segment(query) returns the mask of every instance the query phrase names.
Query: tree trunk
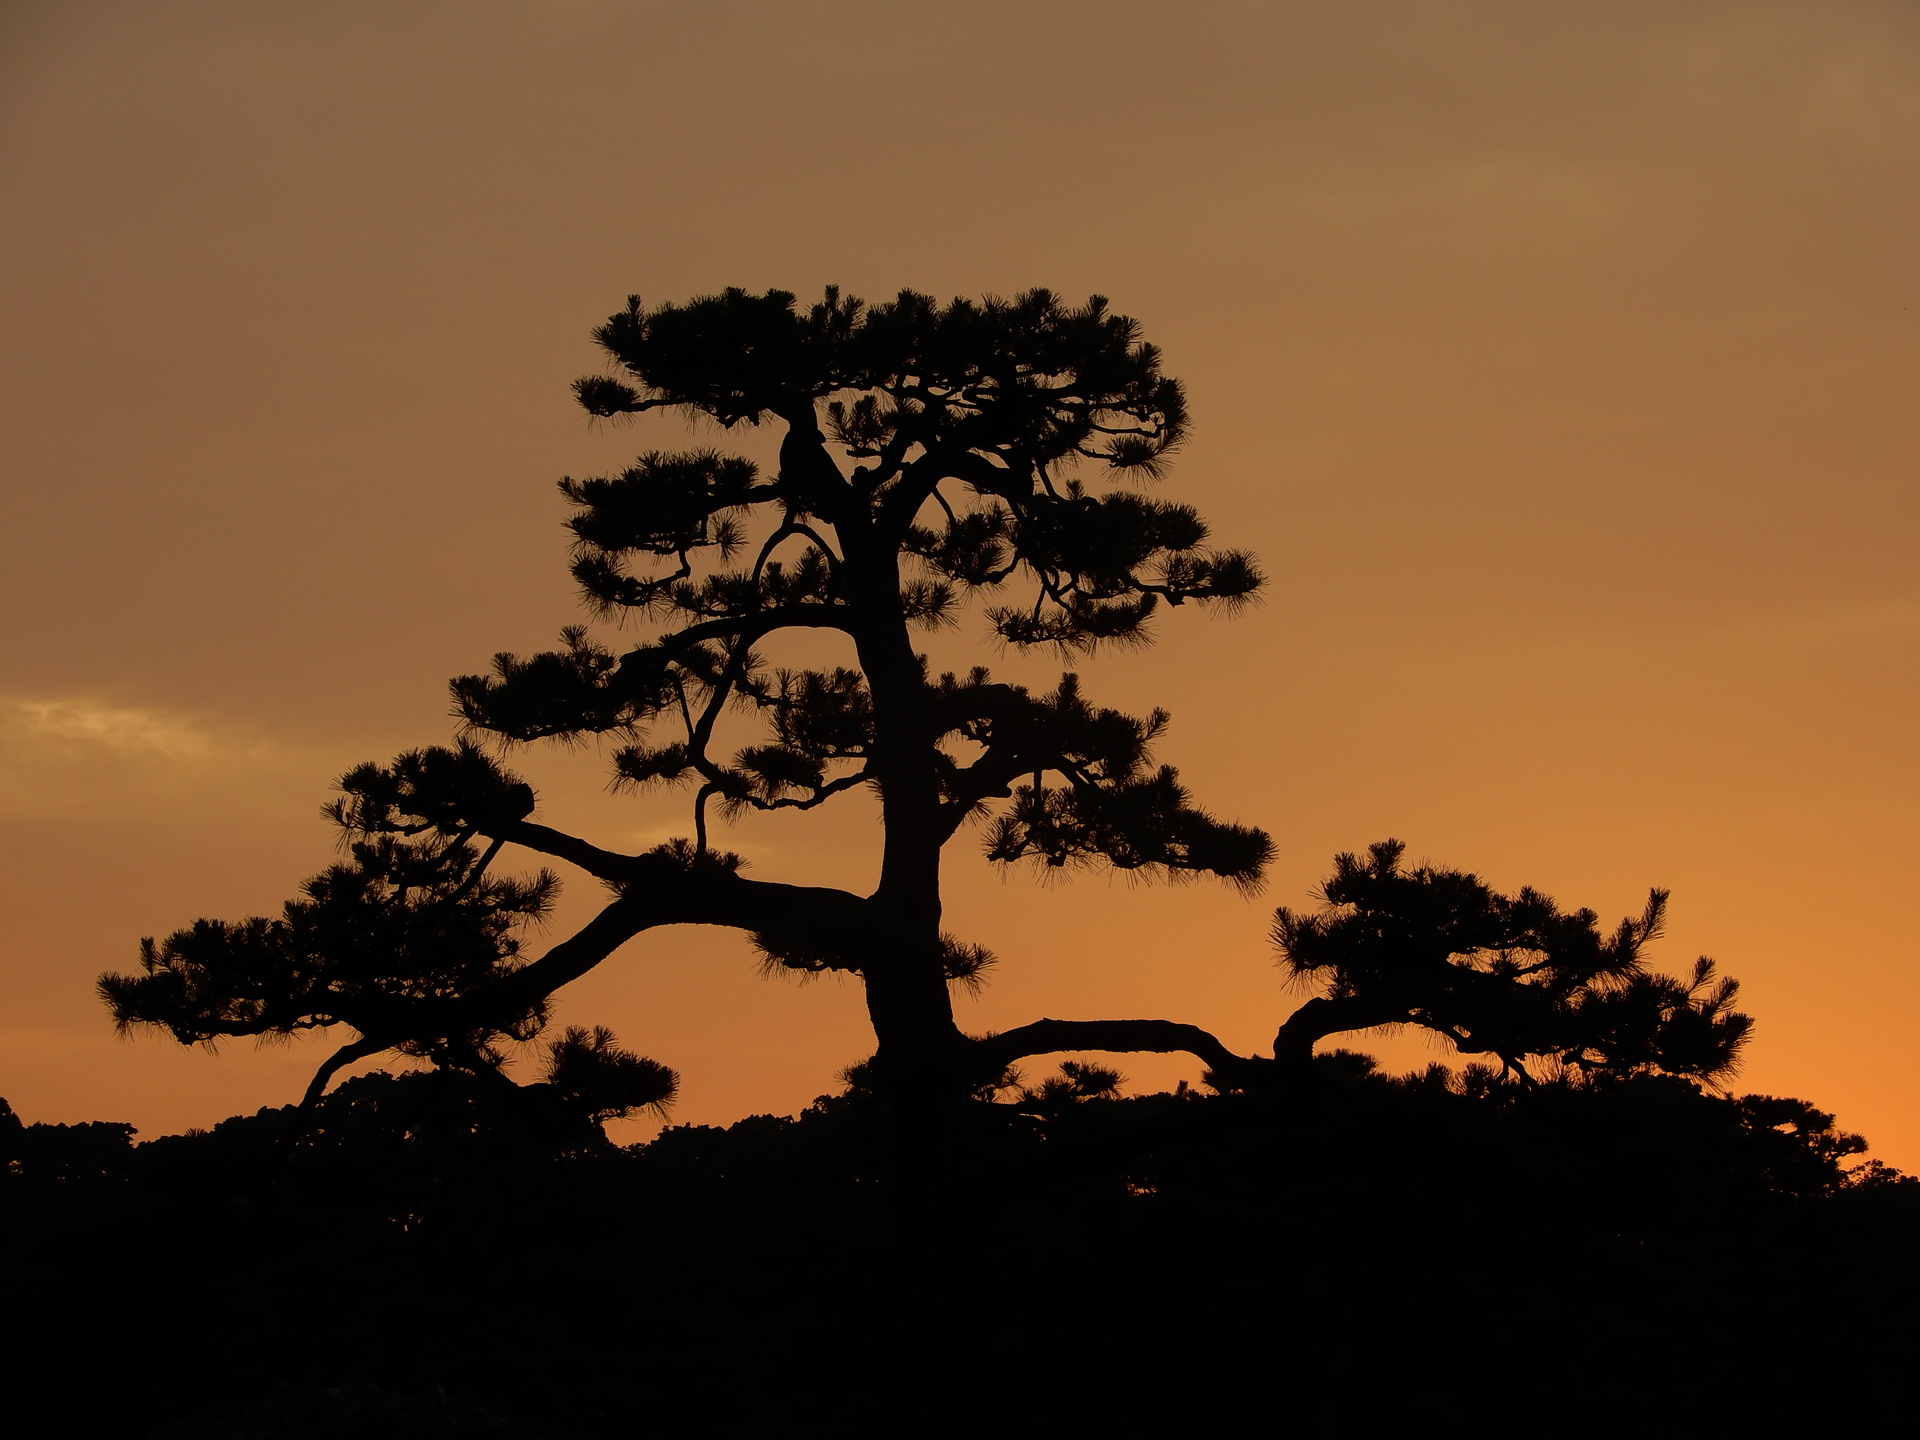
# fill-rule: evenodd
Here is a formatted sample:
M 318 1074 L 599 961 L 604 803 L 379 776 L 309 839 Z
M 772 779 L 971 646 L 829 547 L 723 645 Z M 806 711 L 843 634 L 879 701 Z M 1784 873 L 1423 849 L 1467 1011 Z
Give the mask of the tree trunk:
M 964 1037 L 955 1024 L 949 992 L 942 969 L 938 933 L 910 935 L 897 932 L 886 939 L 864 973 L 867 1005 L 877 1044 L 875 1066 L 880 1087 L 887 1098 L 916 1111 L 939 1105 L 938 1098 L 949 1092 L 965 1095 Z
M 966 1096 L 965 1038 L 956 1026 L 944 970 L 941 936 L 941 817 L 940 760 L 930 717 L 930 693 L 900 609 L 898 557 L 892 546 L 850 547 L 859 602 L 869 619 L 854 641 L 875 707 L 871 763 L 881 797 L 884 844 L 880 881 L 871 899 L 879 927 L 864 974 L 869 1013 L 876 1036 L 875 1078 L 903 1128 L 942 1128 L 941 1117 Z

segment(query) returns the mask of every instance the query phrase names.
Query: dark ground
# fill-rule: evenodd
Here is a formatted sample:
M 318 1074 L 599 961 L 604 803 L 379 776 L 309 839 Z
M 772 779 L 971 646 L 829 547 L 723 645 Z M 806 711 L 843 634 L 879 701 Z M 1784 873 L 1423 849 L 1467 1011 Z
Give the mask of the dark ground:
M 1690 1436 L 1909 1431 L 1920 1384 L 1920 1183 L 1880 1170 L 1843 1172 L 1846 1147 L 1826 1117 L 1796 1102 L 1722 1101 L 1659 1078 L 1474 1099 L 1430 1081 L 1386 1081 L 1352 1058 L 1327 1060 L 1328 1091 L 1310 1105 L 1239 1094 L 1048 1100 L 995 1107 L 946 1150 L 939 1193 L 902 1205 L 875 1104 L 859 1093 L 822 1102 L 800 1117 L 670 1129 L 650 1146 L 555 1153 L 555 1137 L 448 1075 L 352 1081 L 325 1104 L 317 1131 L 268 1186 L 261 1181 L 287 1112 L 265 1111 L 201 1133 L 130 1146 L 125 1127 L 0 1126 L 7 1314 L 5 1411 L 13 1434 L 199 1440 L 360 1437 L 1201 1435 L 1229 1429 L 1278 1436 Z

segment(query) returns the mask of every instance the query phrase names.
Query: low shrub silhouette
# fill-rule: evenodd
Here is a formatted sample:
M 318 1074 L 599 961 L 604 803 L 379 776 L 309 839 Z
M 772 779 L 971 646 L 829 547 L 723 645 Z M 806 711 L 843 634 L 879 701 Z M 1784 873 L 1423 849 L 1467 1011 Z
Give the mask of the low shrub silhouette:
M 1801 1100 L 1714 1096 L 1679 1078 L 1652 1074 L 1518 1086 L 1440 1067 L 1396 1077 L 1342 1050 L 1317 1058 L 1318 1099 L 1200 1090 L 1126 1097 L 1090 1066 L 1007 1087 L 974 1113 L 952 1213 L 966 1222 L 932 1248 L 892 1231 L 887 1105 L 859 1081 L 796 1116 L 668 1128 L 646 1146 L 583 1145 L 573 1121 L 550 1110 L 520 1112 L 493 1086 L 439 1072 L 357 1078 L 326 1098 L 268 1186 L 292 1107 L 101 1154 L 91 1127 L 23 1127 L 9 1132 L 5 1258 L 34 1320 L 7 1347 L 18 1414 L 58 1416 L 62 1434 L 194 1436 L 752 1434 L 1178 1433 L 1264 1415 L 1281 1434 L 1466 1434 L 1550 1416 L 1559 1434 L 1746 1434 L 1830 1415 L 1839 1392 L 1854 1423 L 1908 1413 L 1920 1262 L 1920 1184 L 1858 1159 L 1862 1143 Z

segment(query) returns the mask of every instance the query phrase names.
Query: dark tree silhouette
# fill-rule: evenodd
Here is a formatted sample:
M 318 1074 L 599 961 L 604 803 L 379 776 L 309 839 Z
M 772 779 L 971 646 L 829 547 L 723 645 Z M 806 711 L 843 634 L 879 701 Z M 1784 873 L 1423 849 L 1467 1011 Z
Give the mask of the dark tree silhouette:
M 942 852 L 969 821 L 983 820 L 988 858 L 1062 867 L 1101 863 L 1145 873 L 1207 872 L 1251 888 L 1272 849 L 1265 833 L 1209 817 L 1150 752 L 1168 722 L 1091 705 L 1072 673 L 1044 695 L 973 672 L 933 675 L 912 640 L 984 592 L 987 624 L 1008 644 L 1073 652 L 1141 641 L 1160 606 L 1245 602 L 1262 582 L 1249 555 L 1207 547 L 1207 528 L 1193 509 L 1094 481 L 1153 481 L 1186 428 L 1186 401 L 1134 324 L 1098 299 L 1071 309 L 1047 293 L 942 306 L 913 292 L 871 309 L 834 291 L 805 311 L 785 292 L 724 294 L 649 311 L 636 298 L 595 332 L 615 373 L 576 382 L 579 401 L 599 418 L 670 407 L 720 423 L 784 427 L 776 473 L 710 450 L 646 454 L 618 475 L 561 482 L 577 544 L 573 572 L 593 612 L 654 622 L 653 638 L 620 654 L 573 627 L 553 653 L 496 657 L 492 673 L 452 682 L 468 732 L 509 742 L 612 736 L 619 785 L 691 785 L 693 835 L 640 855 L 616 854 L 531 821 L 533 793 L 470 740 L 349 772 L 332 815 L 354 841 L 354 862 L 320 876 L 281 921 L 204 922 L 146 950 L 141 976 L 103 978 L 102 991 L 121 1023 L 161 1023 L 185 1042 L 345 1023 L 359 1033 L 314 1081 L 353 1059 L 389 1048 L 476 1070 L 498 1069 L 498 1040 L 533 1034 L 553 993 L 649 926 L 690 921 L 745 929 L 772 966 L 861 975 L 878 1044 L 873 1068 L 879 1088 L 911 1104 L 964 1095 L 1023 1055 L 1063 1049 L 1196 1049 L 1223 1072 L 1237 1063 L 1210 1035 L 1166 1022 L 1045 1023 L 980 1042 L 957 1029 L 948 986 L 975 978 L 992 957 L 941 929 Z M 710 811 L 810 809 L 860 785 L 877 791 L 886 835 L 878 886 L 868 895 L 749 879 L 709 838 Z M 504 843 L 574 864 L 610 887 L 615 897 L 588 926 L 529 965 L 520 960 L 514 925 L 547 904 L 553 884 L 482 878 Z M 856 668 L 770 667 L 761 649 L 794 630 L 846 636 Z M 765 720 L 763 742 L 722 754 L 715 728 L 737 706 Z
M 1660 933 L 1669 892 L 1654 889 L 1641 916 L 1623 919 L 1610 936 L 1601 936 L 1593 910 L 1562 913 L 1551 899 L 1529 888 L 1504 897 L 1467 872 L 1423 866 L 1404 870 L 1402 842 L 1388 840 L 1371 846 L 1365 858 L 1342 853 L 1322 890 L 1325 907 L 1311 916 L 1278 909 L 1273 934 L 1285 968 L 1294 979 L 1325 987 L 1286 1019 L 1275 1040 L 1275 1056 L 1284 1066 L 1305 1066 L 1316 1042 L 1332 1034 L 1410 1023 L 1434 1031 L 1464 1052 L 1490 1054 L 1501 1062 L 1500 1077 L 1526 1082 L 1532 1068 L 1579 1078 L 1656 1072 L 1714 1082 L 1732 1073 L 1753 1021 L 1731 1007 L 1739 986 L 1731 978 L 1715 981 L 1713 961 L 1700 957 L 1686 982 L 1646 970 L 1641 952 Z
M 162 1026 L 184 1045 L 237 1036 L 281 1036 L 343 1024 L 360 1034 L 323 1063 L 307 1092 L 311 1102 L 340 1067 L 388 1049 L 482 1076 L 499 1076 L 503 1041 L 530 1041 L 547 1023 L 544 995 L 488 1006 L 484 1018 L 454 1026 L 415 1023 L 418 1016 L 444 1014 L 447 1001 L 496 986 L 519 968 L 521 928 L 549 911 L 559 882 L 549 871 L 524 880 L 485 875 L 492 852 L 477 853 L 469 835 L 428 830 L 413 835 L 373 834 L 352 841 L 348 860 L 304 882 L 302 898 L 287 902 L 279 919 L 256 917 L 237 923 L 203 919 L 161 941 L 143 940 L 139 975 L 102 975 L 99 990 L 123 1028 L 137 1023 Z
M 161 1024 L 186 1043 L 345 1024 L 357 1033 L 316 1075 L 310 1100 L 344 1063 L 388 1049 L 498 1076 L 502 1043 L 538 1033 L 551 995 L 650 926 L 694 922 L 746 930 L 771 967 L 858 974 L 877 1041 L 868 1081 L 897 1105 L 926 1113 L 983 1092 L 1022 1057 L 1070 1051 L 1190 1051 L 1224 1088 L 1287 1082 L 1321 1035 L 1393 1022 L 1427 1024 L 1516 1068 L 1529 1055 L 1587 1068 L 1654 1066 L 1710 1076 L 1732 1059 L 1746 1022 L 1725 1012 L 1732 990 L 1677 987 L 1638 968 L 1659 908 L 1602 943 L 1587 912 L 1564 917 L 1530 891 L 1508 901 L 1451 872 L 1399 873 L 1397 846 L 1340 866 L 1325 917 L 1281 917 L 1281 940 L 1296 975 L 1331 976 L 1330 990 L 1282 1028 L 1274 1059 L 1236 1056 L 1204 1029 L 1167 1020 L 1040 1020 L 991 1037 L 968 1037 L 956 1026 L 949 986 L 976 981 L 991 956 L 942 929 L 941 866 L 948 844 L 978 821 L 989 860 L 1057 868 L 1102 864 L 1149 875 L 1212 874 L 1246 890 L 1258 884 L 1273 847 L 1264 832 L 1212 818 L 1151 755 L 1169 720 L 1096 707 L 1070 672 L 1044 695 L 972 672 L 933 674 L 913 633 L 948 624 L 974 595 L 1001 641 L 1068 654 L 1142 642 L 1161 607 L 1244 604 L 1262 584 L 1251 556 L 1213 547 L 1194 509 L 1142 494 L 1186 430 L 1186 401 L 1134 324 L 1097 298 L 1071 309 L 1046 292 L 942 306 L 911 291 L 872 309 L 831 289 L 804 311 L 784 292 L 724 294 L 648 311 L 636 298 L 595 332 L 614 373 L 575 382 L 581 405 L 601 419 L 665 408 L 731 426 L 781 426 L 776 471 L 710 450 L 644 454 L 620 474 L 560 482 L 576 543 L 572 572 L 595 615 L 647 622 L 651 638 L 619 652 L 574 626 L 551 653 L 496 656 L 491 672 L 451 683 L 465 739 L 348 772 L 330 813 L 351 841 L 351 861 L 318 876 L 279 921 L 202 922 L 144 950 L 141 975 L 103 977 L 102 992 L 121 1024 Z M 532 820 L 534 793 L 480 746 L 606 737 L 620 787 L 690 786 L 692 834 L 638 855 L 615 853 Z M 878 793 L 885 842 L 871 894 L 750 879 L 710 838 L 709 815 L 816 807 L 858 786 Z M 608 886 L 613 898 L 589 924 L 528 964 L 517 929 L 549 905 L 555 880 L 487 877 L 506 844 L 569 863 Z M 793 631 L 843 636 L 854 667 L 779 668 L 762 651 Z M 725 754 L 717 727 L 731 710 L 760 718 L 759 741 Z M 572 1071 L 614 1065 L 612 1037 L 577 1048 Z

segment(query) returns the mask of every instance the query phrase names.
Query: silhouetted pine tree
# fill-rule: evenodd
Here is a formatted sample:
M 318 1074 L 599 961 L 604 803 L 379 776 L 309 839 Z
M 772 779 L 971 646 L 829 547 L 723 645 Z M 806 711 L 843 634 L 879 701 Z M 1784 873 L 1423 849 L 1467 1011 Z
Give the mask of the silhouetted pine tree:
M 279 920 L 205 921 L 146 948 L 140 975 L 103 977 L 102 992 L 121 1024 L 162 1024 L 184 1043 L 344 1024 L 357 1033 L 320 1071 L 309 1098 L 347 1061 L 392 1049 L 483 1076 L 499 1074 L 501 1043 L 538 1033 L 551 995 L 651 926 L 697 922 L 746 930 L 772 967 L 859 975 L 877 1042 L 869 1082 L 896 1103 L 923 1112 L 987 1092 L 1021 1057 L 1068 1051 L 1191 1051 L 1225 1089 L 1286 1082 L 1322 1035 L 1389 1022 L 1424 1023 L 1508 1063 L 1543 1055 L 1573 1067 L 1651 1066 L 1706 1076 L 1726 1067 L 1746 1027 L 1702 970 L 1690 989 L 1646 975 L 1638 960 L 1658 907 L 1608 941 L 1529 891 L 1509 901 L 1452 872 L 1399 873 L 1391 844 L 1365 863 L 1342 859 L 1326 917 L 1281 917 L 1281 940 L 1296 975 L 1331 976 L 1331 991 L 1282 1028 L 1275 1058 L 1236 1056 L 1204 1029 L 1167 1020 L 1041 1020 L 992 1037 L 968 1037 L 955 1024 L 949 986 L 975 982 L 992 957 L 942 928 L 941 861 L 956 835 L 978 821 L 990 861 L 1214 875 L 1245 889 L 1258 884 L 1273 847 L 1263 831 L 1213 819 L 1151 755 L 1169 716 L 1131 716 L 1090 703 L 1071 672 L 1046 694 L 972 672 L 935 675 L 913 641 L 979 595 L 990 630 L 1007 644 L 1073 653 L 1142 642 L 1161 607 L 1244 603 L 1262 584 L 1250 555 L 1212 546 L 1194 509 L 1143 494 L 1186 431 L 1186 400 L 1136 326 L 1097 298 L 1071 309 L 1046 292 L 942 306 L 911 291 L 871 309 L 829 288 L 819 305 L 738 290 L 650 311 L 636 298 L 595 332 L 614 373 L 575 382 L 581 405 L 602 419 L 657 409 L 783 431 L 774 473 L 712 450 L 646 453 L 617 475 L 560 481 L 576 543 L 573 573 L 594 615 L 649 621 L 650 638 L 619 652 L 573 626 L 554 652 L 496 656 L 492 670 L 451 684 L 467 738 L 348 772 L 330 814 L 351 839 L 351 860 L 313 880 Z M 616 853 L 532 820 L 535 795 L 477 742 L 567 741 L 609 736 L 617 785 L 690 787 L 690 835 L 638 854 Z M 860 786 L 878 794 L 885 837 L 878 885 L 870 894 L 752 879 L 710 838 L 710 814 L 813 808 Z M 508 843 L 576 866 L 609 887 L 613 898 L 585 927 L 527 963 L 516 932 L 550 903 L 555 881 L 489 879 L 487 869 Z M 763 651 L 789 631 L 835 632 L 851 643 L 853 668 L 778 668 Z M 716 735 L 723 715 L 745 709 L 763 722 L 759 741 L 726 753 Z M 578 1044 L 556 1076 L 617 1067 L 611 1037 Z
M 972 594 L 992 596 L 985 620 L 1009 644 L 1085 652 L 1105 643 L 1138 643 L 1161 605 L 1246 601 L 1262 582 L 1250 556 L 1211 547 L 1193 509 L 1099 482 L 1155 480 L 1186 425 L 1185 397 L 1133 323 L 1097 299 L 1071 309 L 1047 293 L 942 306 L 912 292 L 872 309 L 832 291 L 805 311 L 786 293 L 727 293 L 649 311 L 636 299 L 595 332 L 616 374 L 576 382 L 580 403 L 601 418 L 670 407 L 720 423 L 784 427 L 777 472 L 708 450 L 646 454 L 618 475 L 561 482 L 577 544 L 573 572 L 594 612 L 656 621 L 650 640 L 619 654 L 573 627 L 553 653 L 497 657 L 492 673 L 452 684 L 471 732 L 518 742 L 611 735 L 619 784 L 692 786 L 692 836 L 639 855 L 618 855 L 530 821 L 533 793 L 469 741 L 348 773 L 333 815 L 355 840 L 354 863 L 323 875 L 281 921 L 205 922 L 146 950 L 141 976 L 104 978 L 101 989 L 122 1023 L 161 1023 L 183 1041 L 346 1023 L 360 1033 L 329 1065 L 390 1048 L 473 1069 L 498 1068 L 496 1041 L 537 1031 L 552 992 L 652 925 L 694 922 L 746 929 L 773 966 L 858 973 L 866 984 L 882 1088 L 920 1101 L 967 1093 L 1023 1054 L 1063 1048 L 1200 1048 L 1221 1069 L 1235 1062 L 1209 1035 L 1152 1021 L 971 1040 L 955 1026 L 948 985 L 974 978 L 991 957 L 941 929 L 942 852 L 969 821 L 984 817 L 990 859 L 1211 874 L 1253 886 L 1272 848 L 1263 832 L 1215 820 L 1190 802 L 1174 771 L 1149 758 L 1168 716 L 1133 717 L 1089 703 L 1071 673 L 1049 694 L 993 681 L 986 671 L 932 675 L 912 632 L 945 624 Z M 810 809 L 861 785 L 878 792 L 886 835 L 879 885 L 870 895 L 747 879 L 709 839 L 710 811 Z M 524 965 L 511 932 L 550 898 L 552 883 L 479 879 L 506 842 L 572 863 L 613 888 L 615 898 L 582 931 Z M 858 668 L 770 667 L 761 650 L 787 630 L 836 631 L 851 640 Z M 763 717 L 764 742 L 722 754 L 715 724 L 740 705 Z

